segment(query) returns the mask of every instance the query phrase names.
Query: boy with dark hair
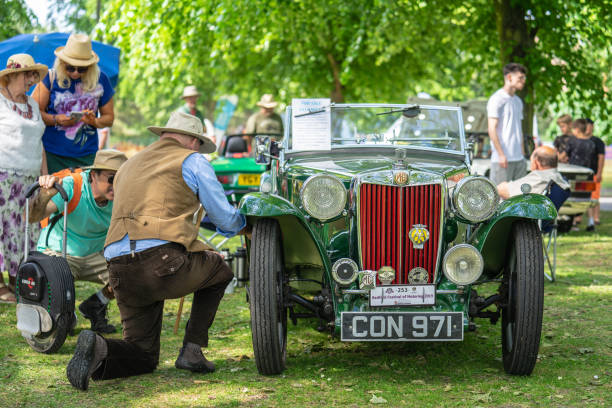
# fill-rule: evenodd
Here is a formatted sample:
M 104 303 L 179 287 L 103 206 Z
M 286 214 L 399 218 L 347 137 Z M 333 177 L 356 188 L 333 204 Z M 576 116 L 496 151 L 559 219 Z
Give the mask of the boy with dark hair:
M 561 153 L 562 160 L 566 155 L 569 164 L 572 164 L 591 168 L 596 175 L 598 167 L 598 157 L 596 144 L 586 132 L 587 128 L 587 120 L 582 118 L 580 119 L 576 119 L 572 124 L 572 131 L 574 136 L 568 140 L 567 153 Z M 587 231 L 594 231 L 594 220 L 591 215 L 588 222 Z M 575 219 L 575 223 L 579 223 L 578 219 Z
M 587 125 L 586 130 L 586 135 L 590 137 L 595 144 L 598 158 L 596 174 L 594 176 L 594 180 L 596 183 L 596 190 L 593 192 L 591 197 L 596 203 L 594 207 L 588 210 L 589 217 L 593 217 L 595 225 L 600 225 L 600 205 L 599 201 L 601 188 L 601 184 L 605 159 L 605 144 L 602 139 L 593 135 L 594 123 L 590 118 L 586 118 Z
M 524 160 L 525 149 L 522 131 L 523 109 L 523 103 L 516 93 L 524 88 L 526 79 L 526 67 L 516 63 L 509 63 L 503 68 L 504 80 L 504 85 L 490 97 L 487 104 L 488 130 L 492 147 L 490 179 L 496 184 L 506 181 L 511 181 L 523 177 L 526 173 L 526 166 Z
M 556 122 L 558 126 L 561 133 L 560 135 L 556 137 L 553 143 L 554 147 L 560 155 L 562 152 L 567 154 L 567 147 L 568 141 L 572 136 L 571 126 L 572 122 L 572 117 L 568 114 L 564 114 L 558 118 Z

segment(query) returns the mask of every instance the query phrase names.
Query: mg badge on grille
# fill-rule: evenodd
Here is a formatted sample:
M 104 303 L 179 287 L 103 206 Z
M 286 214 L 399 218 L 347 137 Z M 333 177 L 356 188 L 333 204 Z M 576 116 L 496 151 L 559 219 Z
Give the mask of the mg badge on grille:
M 429 237 L 429 232 L 426 225 L 420 224 L 415 224 L 409 232 L 409 238 L 413 245 L 415 249 L 423 249 L 424 243 L 428 241 Z
M 405 185 L 408 181 L 408 173 L 403 171 L 399 171 L 394 173 L 394 180 L 395 184 L 400 185 Z
M 414 284 L 424 284 L 428 282 L 429 278 L 429 276 L 427 270 L 421 267 L 416 267 L 412 269 L 411 269 L 408 274 L 408 279 L 409 283 Z
M 359 288 L 363 290 L 370 290 L 376 288 L 376 271 L 370 270 L 364 270 L 359 273 Z
M 391 283 L 395 278 L 395 271 L 392 267 L 388 266 L 382 266 L 378 271 L 378 277 L 382 284 L 385 285 L 390 285 Z

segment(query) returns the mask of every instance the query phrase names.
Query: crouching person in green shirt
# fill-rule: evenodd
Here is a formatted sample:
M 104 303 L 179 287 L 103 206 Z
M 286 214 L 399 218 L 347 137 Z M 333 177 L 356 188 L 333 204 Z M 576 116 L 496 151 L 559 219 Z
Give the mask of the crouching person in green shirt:
M 67 220 L 67 260 L 74 279 L 100 283 L 105 286 L 78 306 L 83 316 L 91 321 L 91 329 L 100 333 L 113 333 L 117 330 L 113 325 L 109 324 L 106 315 L 108 304 L 114 297 L 109 281 L 106 261 L 102 253 L 112 213 L 114 195 L 113 184 L 114 177 L 118 169 L 128 158 L 120 151 L 108 149 L 98 151 L 92 166 L 84 168 L 82 173 L 73 173 L 61 179 L 54 175 L 47 175 L 39 177 L 40 191 L 30 204 L 30 222 L 47 221 L 48 225 L 42 230 L 38 243 L 38 250 L 49 255 L 60 256 L 63 244 L 63 222 L 61 218 L 64 208 L 64 201 L 53 186 L 55 182 L 59 182 L 67 193 L 69 201 Z M 54 223 L 54 217 L 59 221 Z

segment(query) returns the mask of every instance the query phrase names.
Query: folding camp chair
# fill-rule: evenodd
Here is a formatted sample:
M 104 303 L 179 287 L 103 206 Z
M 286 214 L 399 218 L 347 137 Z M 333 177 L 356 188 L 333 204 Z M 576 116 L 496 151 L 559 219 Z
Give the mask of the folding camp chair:
M 224 237 L 222 241 L 216 244 L 213 243 L 213 240 L 217 237 L 222 235 L 216 230 L 216 226 L 211 222 L 209 218 L 205 215 L 201 221 L 200 226 L 204 229 L 209 231 L 213 231 L 213 234 L 207 237 L 203 232 L 199 231 L 199 236 L 205 243 L 216 251 L 219 252 L 227 242 L 230 238 Z M 226 196 L 229 196 L 230 202 L 236 202 L 235 192 L 231 190 L 225 192 Z M 243 237 L 240 235 L 241 244 L 244 245 Z
M 542 222 L 540 224 L 541 231 L 544 236 L 548 236 L 544 240 L 544 257 L 547 263 L 549 272 L 544 271 L 546 278 L 553 282 L 556 280 L 556 243 L 558 231 L 558 225 L 557 218 L 553 219 L 555 220 Z M 570 189 L 562 189 L 556 182 L 550 181 L 547 187 L 546 195 L 553 203 L 558 211 L 560 208 L 570 195 Z
M 215 251 L 220 252 L 224 245 L 231 238 L 224 237 L 222 241 L 215 245 L 213 241 L 216 237 L 221 235 L 217 230 L 215 225 L 211 222 L 208 216 L 204 216 L 201 221 L 200 225 L 202 229 L 213 231 L 212 235 L 207 237 L 203 232 L 199 231 L 199 237 L 209 246 Z M 174 334 L 177 334 L 181 318 L 184 301 L 184 295 L 180 300 L 174 327 Z M 235 192 L 230 190 L 225 192 L 226 196 L 230 196 L 232 202 L 236 202 Z M 244 237 L 240 235 L 241 245 L 244 246 Z

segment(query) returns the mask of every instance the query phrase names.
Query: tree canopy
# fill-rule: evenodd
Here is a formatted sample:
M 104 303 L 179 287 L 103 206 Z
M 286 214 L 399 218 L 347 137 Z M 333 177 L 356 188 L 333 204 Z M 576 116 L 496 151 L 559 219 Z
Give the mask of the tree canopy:
M 182 86 L 196 84 L 209 100 L 209 108 L 216 97 L 227 92 L 240 95 L 242 108 L 250 108 L 263 92 L 272 92 L 287 104 L 293 97 L 330 97 L 335 101 L 402 102 L 420 90 L 444 100 L 462 100 L 478 96 L 486 97 L 502 85 L 501 67 L 510 60 L 525 64 L 529 69 L 528 86 L 523 95 L 529 108 L 536 105 L 542 113 L 552 106 L 562 107 L 603 119 L 603 113 L 611 108 L 609 99 L 612 33 L 611 0 L 540 0 L 465 0 L 431 1 L 335 0 L 316 2 L 297 0 L 191 0 L 170 2 L 166 0 L 109 0 L 96 34 L 99 38 L 122 48 L 121 96 L 134 101 L 147 116 L 160 115 L 155 120 L 162 120 L 177 102 Z
M 16 35 L 28 32 L 38 25 L 37 19 L 31 11 L 25 4 L 24 0 L 0 0 L 0 42 Z

